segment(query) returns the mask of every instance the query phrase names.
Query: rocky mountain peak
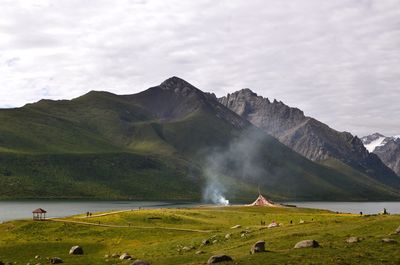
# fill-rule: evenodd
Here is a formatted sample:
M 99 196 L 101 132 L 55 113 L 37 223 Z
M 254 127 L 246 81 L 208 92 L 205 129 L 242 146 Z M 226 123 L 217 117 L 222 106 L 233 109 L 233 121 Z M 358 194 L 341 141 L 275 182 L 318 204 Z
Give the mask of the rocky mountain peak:
M 169 90 L 179 94 L 187 95 L 191 93 L 200 93 L 201 91 L 196 88 L 188 82 L 178 77 L 174 76 L 167 79 L 161 83 L 159 87 L 164 90 Z
M 374 153 L 390 168 L 396 173 L 400 176 L 400 138 L 397 136 L 387 137 L 379 133 L 375 133 L 370 135 L 361 138 L 364 145 L 370 153 Z

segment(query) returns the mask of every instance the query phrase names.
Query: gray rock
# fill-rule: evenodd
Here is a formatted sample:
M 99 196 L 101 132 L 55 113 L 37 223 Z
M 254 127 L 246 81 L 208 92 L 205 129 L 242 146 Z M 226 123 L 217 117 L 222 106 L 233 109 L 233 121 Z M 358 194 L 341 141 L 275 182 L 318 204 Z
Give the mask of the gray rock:
M 222 262 L 234 261 L 233 260 L 230 256 L 223 254 L 219 255 L 217 255 L 211 256 L 208 260 L 207 264 L 212 264 Z
M 132 258 L 128 253 L 124 253 L 120 255 L 119 258 L 121 260 L 125 260 L 132 259 Z
M 317 241 L 313 240 L 304 240 L 299 242 L 293 247 L 297 249 L 298 248 L 315 248 L 319 246 L 319 243 Z
M 363 239 L 361 238 L 352 236 L 352 237 L 347 238 L 346 241 L 348 243 L 356 243 L 361 241 Z
M 384 238 L 383 237 L 382 242 L 387 243 L 393 243 L 391 244 L 396 243 L 397 243 L 397 241 L 393 239 L 388 238 Z
M 211 243 L 209 239 L 205 239 L 202 241 L 202 245 L 209 245 Z
M 150 263 L 146 261 L 137 259 L 138 260 L 136 260 L 130 265 L 150 265 Z
M 50 259 L 50 263 L 53 264 L 58 264 L 63 263 L 63 260 L 61 258 L 57 257 L 53 257 Z
M 194 249 L 196 247 L 192 246 L 186 246 L 182 247 L 182 250 L 185 251 L 190 251 Z
M 253 254 L 261 252 L 265 252 L 265 241 L 263 240 L 259 240 L 261 241 L 257 241 L 252 247 L 250 251 L 251 254 Z
M 83 249 L 82 247 L 77 245 L 78 246 L 75 246 L 71 247 L 70 252 L 69 250 L 69 254 L 74 255 L 82 255 L 84 254 Z
M 271 102 L 269 99 L 258 95 L 249 89 L 243 89 L 218 99 L 219 102 L 253 124 L 276 138 L 282 143 L 311 160 L 318 161 L 334 158 L 352 167 L 355 165 L 362 165 L 364 172 L 371 172 L 370 174 L 378 178 L 382 175 L 387 175 L 389 179 L 393 179 L 397 176 L 390 170 L 384 164 L 376 155 L 368 152 L 359 138 L 347 132 L 340 132 L 333 129 L 321 122 L 305 115 L 300 109 L 290 107 L 279 101 L 275 100 Z M 400 173 L 400 156 L 398 155 L 392 162 L 393 164 L 397 163 Z M 400 153 L 400 139 L 398 139 L 398 143 L 396 155 Z

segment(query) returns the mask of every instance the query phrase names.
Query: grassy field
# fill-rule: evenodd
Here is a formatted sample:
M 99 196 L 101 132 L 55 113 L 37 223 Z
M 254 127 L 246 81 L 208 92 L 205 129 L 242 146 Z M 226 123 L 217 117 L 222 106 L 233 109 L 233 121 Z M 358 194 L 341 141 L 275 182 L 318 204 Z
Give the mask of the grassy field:
M 116 258 L 106 258 L 105 255 L 128 252 L 132 257 L 146 260 L 153 264 L 205 264 L 211 255 L 223 253 L 232 257 L 234 261 L 228 264 L 400 264 L 400 249 L 398 244 L 383 243 L 381 238 L 393 238 L 400 242 L 400 235 L 391 235 L 400 224 L 400 215 L 363 216 L 348 214 L 338 214 L 327 211 L 309 209 L 293 208 L 231 207 L 202 207 L 191 209 L 166 209 L 129 211 L 89 217 L 76 216 L 44 222 L 26 220 L 7 222 L 0 225 L 0 261 L 21 264 L 47 264 L 46 257 L 59 257 L 67 264 L 131 264 L 133 261 L 122 261 Z M 296 242 L 306 239 L 316 239 L 322 246 L 314 249 L 293 249 Z M 250 248 L 257 240 L 265 240 L 267 252 L 250 255 Z M 85 253 L 81 256 L 68 255 L 68 251 L 72 245 L 81 245 Z M 361 242 L 351 244 L 344 242 L 350 235 L 364 238 Z M 270 229 L 260 225 L 261 220 L 268 224 L 273 221 L 280 223 L 280 227 Z M 212 243 L 208 245 L 202 245 L 203 239 L 209 239 Z M 241 228 L 231 229 L 235 225 L 241 225 Z M 40 255 L 40 259 L 35 259 L 35 255 Z M 226 234 L 231 234 L 230 238 L 226 238 Z M 200 250 L 205 253 L 196 254 Z

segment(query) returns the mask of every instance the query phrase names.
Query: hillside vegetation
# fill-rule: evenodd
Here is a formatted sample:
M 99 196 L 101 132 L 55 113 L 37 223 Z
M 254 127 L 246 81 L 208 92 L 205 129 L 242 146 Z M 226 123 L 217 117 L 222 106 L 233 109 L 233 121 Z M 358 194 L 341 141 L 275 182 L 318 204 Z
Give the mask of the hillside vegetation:
M 317 164 L 296 153 L 219 103 L 213 95 L 204 93 L 183 80 L 173 77 L 159 85 L 134 95 L 116 95 L 106 92 L 91 92 L 76 99 L 59 101 L 45 100 L 19 108 L 0 110 L 0 198 L 80 198 L 158 200 L 200 200 L 210 177 L 210 163 L 218 163 L 217 168 L 213 168 L 212 178 L 216 178 L 229 190 L 228 199 L 240 201 L 252 198 L 258 186 L 274 199 L 337 200 L 400 199 L 400 178 L 382 175 L 379 180 L 354 170 L 345 170 L 339 166 Z

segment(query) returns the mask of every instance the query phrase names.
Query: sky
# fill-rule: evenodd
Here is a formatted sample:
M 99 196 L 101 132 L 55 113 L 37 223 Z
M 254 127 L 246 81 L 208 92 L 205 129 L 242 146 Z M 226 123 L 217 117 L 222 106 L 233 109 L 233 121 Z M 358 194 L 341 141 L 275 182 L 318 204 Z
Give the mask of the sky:
M 340 131 L 347 131 L 361 136 L 376 132 L 390 136 L 400 134 L 400 0 L 340 0 L 332 1 L 310 0 L 197 0 L 189 1 L 167 0 L 115 0 L 111 1 L 93 0 L 0 0 L 0 108 L 18 107 L 44 98 L 53 99 L 71 99 L 92 90 L 104 90 L 119 94 L 133 94 L 155 85 L 172 76 L 181 77 L 202 90 L 222 96 L 242 88 L 249 88 L 260 95 L 281 101 L 288 105 L 302 109 L 306 115 L 313 117 Z

